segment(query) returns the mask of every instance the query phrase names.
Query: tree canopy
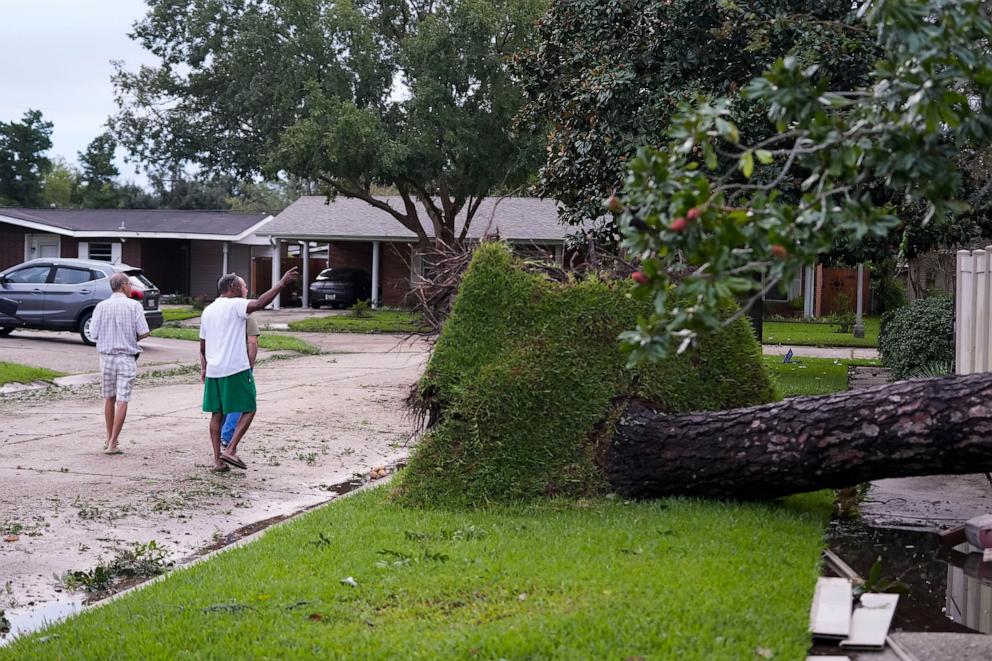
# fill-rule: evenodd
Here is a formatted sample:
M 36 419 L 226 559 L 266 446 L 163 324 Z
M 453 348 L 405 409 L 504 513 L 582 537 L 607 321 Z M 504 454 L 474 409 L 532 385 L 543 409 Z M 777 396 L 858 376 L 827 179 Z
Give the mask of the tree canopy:
M 719 99 L 681 105 L 660 148 L 645 148 L 631 161 L 622 197 L 609 200 L 608 206 L 617 213 L 625 244 L 642 262 L 635 294 L 651 299 L 655 311 L 624 336 L 634 362 L 686 349 L 696 338 L 721 326 L 720 307 L 733 298 L 754 293 L 758 275 L 766 288 L 794 276 L 799 268 L 833 247 L 840 236 L 858 241 L 891 235 L 902 223 L 891 204 L 877 204 L 872 189 L 880 180 L 906 202 L 923 207 L 923 223 L 939 232 L 969 207 L 962 199 L 961 151 L 983 152 L 992 140 L 992 25 L 980 0 L 867 0 L 858 10 L 866 28 L 877 35 L 882 54 L 872 70 L 871 85 L 850 89 L 833 89 L 817 66 L 791 56 L 780 58 L 742 90 L 745 97 L 766 108 L 770 135 L 747 142 L 731 116 L 733 100 Z M 793 184 L 800 188 L 798 197 L 786 194 Z
M 41 204 L 44 178 L 51 167 L 51 161 L 45 154 L 52 146 L 51 135 L 53 127 L 52 123 L 43 119 L 42 112 L 35 110 L 27 110 L 20 122 L 0 122 L 0 205 L 27 206 L 37 206 Z
M 702 0 L 602 0 L 583 2 L 554 0 L 540 25 L 540 40 L 515 60 L 528 102 L 522 119 L 536 131 L 549 130 L 547 157 L 540 174 L 539 192 L 563 203 L 565 221 L 577 224 L 602 214 L 602 200 L 621 188 L 629 161 L 640 146 L 663 144 L 671 120 L 681 104 L 699 95 L 724 97 L 745 139 L 759 138 L 769 131 L 760 106 L 740 93 L 746 83 L 781 56 L 790 55 L 804 65 L 819 64 L 817 77 L 827 79 L 834 88 L 851 89 L 864 85 L 877 51 L 873 33 L 856 21 L 850 0 L 765 0 L 743 3 Z
M 244 2 L 240 0 L 150 0 L 148 15 L 134 27 L 133 37 L 161 60 L 157 66 L 131 71 L 119 64 L 114 79 L 120 111 L 112 122 L 115 134 L 135 157 L 155 167 L 188 161 L 214 173 L 232 173 L 242 178 L 263 172 L 272 175 L 282 171 L 301 178 L 322 181 L 328 192 L 360 198 L 386 211 L 425 242 L 429 239 L 422 221 L 430 222 L 437 237 L 455 239 L 455 219 L 460 211 L 471 217 L 483 197 L 495 190 L 512 189 L 528 179 L 534 168 L 538 139 L 512 133 L 512 120 L 522 104 L 522 94 L 508 72 L 508 56 L 532 40 L 534 22 L 544 8 L 544 0 L 289 0 L 282 2 Z M 371 193 L 375 185 L 394 186 L 405 202 L 402 210 L 389 207 Z M 414 201 L 421 201 L 429 217 L 421 220 Z

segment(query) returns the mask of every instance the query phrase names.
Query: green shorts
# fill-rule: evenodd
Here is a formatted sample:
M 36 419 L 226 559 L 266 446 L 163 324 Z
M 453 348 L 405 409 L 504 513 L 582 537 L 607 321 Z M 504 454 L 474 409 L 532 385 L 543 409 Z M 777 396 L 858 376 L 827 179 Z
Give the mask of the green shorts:
M 252 412 L 256 410 L 256 390 L 251 370 L 247 370 L 225 377 L 216 378 L 206 377 L 205 382 L 203 401 L 203 411 L 213 413 Z

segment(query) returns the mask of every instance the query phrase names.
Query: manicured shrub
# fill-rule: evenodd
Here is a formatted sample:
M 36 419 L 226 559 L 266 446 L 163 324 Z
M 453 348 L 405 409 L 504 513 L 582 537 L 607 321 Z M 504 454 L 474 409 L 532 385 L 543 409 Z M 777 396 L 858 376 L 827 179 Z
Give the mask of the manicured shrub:
M 629 371 L 617 339 L 621 331 L 632 328 L 647 308 L 627 295 L 631 283 L 590 278 L 562 284 L 524 270 L 501 243 L 480 246 L 469 268 L 419 386 L 420 405 L 439 411 L 439 422 L 423 437 L 395 491 L 403 502 L 419 505 L 458 506 L 524 500 L 545 496 L 582 496 L 605 492 L 606 486 L 595 462 L 597 443 L 609 440 L 610 419 L 618 401 L 634 396 L 648 400 L 668 411 L 714 410 L 766 402 L 774 398 L 774 389 L 762 363 L 760 347 L 745 316 L 685 354 Z
M 911 378 L 931 365 L 954 363 L 954 305 L 951 299 L 942 297 L 915 300 L 912 304 L 885 314 L 882 318 L 879 345 L 882 363 L 893 370 L 893 376 L 897 379 Z

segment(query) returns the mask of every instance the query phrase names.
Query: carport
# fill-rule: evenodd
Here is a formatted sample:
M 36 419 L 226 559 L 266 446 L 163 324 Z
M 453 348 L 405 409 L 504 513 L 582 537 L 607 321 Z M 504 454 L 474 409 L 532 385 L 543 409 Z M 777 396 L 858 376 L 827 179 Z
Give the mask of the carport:
M 310 259 L 311 251 L 327 246 L 327 268 L 359 268 L 369 271 L 372 278 L 373 306 L 404 307 L 413 284 L 429 265 L 419 250 L 417 237 L 388 213 L 361 200 L 339 196 L 332 200 L 322 196 L 303 196 L 279 214 L 258 233 L 271 240 L 271 283 L 275 284 L 286 266 L 290 245 L 299 246 L 302 287 L 301 297 L 303 306 L 309 306 L 309 285 L 316 276 L 314 260 Z M 536 198 L 486 198 L 479 207 L 467 233 L 468 241 L 477 241 L 487 235 L 495 235 L 525 251 L 539 252 L 562 264 L 564 255 L 564 242 L 568 229 L 558 223 L 557 207 L 555 201 Z M 397 196 L 386 196 L 379 199 L 397 210 L 403 209 L 403 200 Z M 420 217 L 427 220 L 427 212 L 421 206 Z M 428 236 L 433 236 L 432 226 L 426 228 Z M 465 221 L 460 218 L 458 231 Z M 256 266 L 255 273 L 265 271 Z M 382 301 L 378 296 L 381 287 Z

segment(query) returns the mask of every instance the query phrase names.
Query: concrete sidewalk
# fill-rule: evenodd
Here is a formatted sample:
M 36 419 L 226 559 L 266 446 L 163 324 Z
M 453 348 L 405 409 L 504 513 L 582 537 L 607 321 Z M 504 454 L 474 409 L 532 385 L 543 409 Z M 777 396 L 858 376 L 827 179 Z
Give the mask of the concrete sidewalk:
M 0 573 L 13 591 L 3 599 L 7 611 L 60 598 L 53 574 L 89 569 L 113 557 L 115 549 L 137 542 L 156 541 L 167 549 L 172 559 L 183 558 L 241 527 L 274 516 L 288 514 L 335 497 L 330 486 L 405 457 L 412 427 L 402 403 L 427 358 L 427 343 L 399 343 L 391 336 L 322 337 L 316 342 L 334 353 L 275 361 L 260 365 L 256 373 L 260 412 L 239 450 L 250 470 L 216 475 L 208 471 L 211 462 L 206 415 L 200 411 L 202 392 L 198 377 L 174 377 L 152 385 L 138 383 L 122 438 L 123 456 L 101 454 L 104 433 L 101 403 L 97 387 L 48 391 L 30 400 L 0 399 L 0 521 L 6 529 L 20 528 L 15 541 L 0 541 Z
M 854 359 L 861 360 L 876 360 L 880 357 L 878 350 L 874 348 L 829 347 L 796 346 L 782 345 L 762 345 L 763 355 L 784 356 L 791 349 L 796 356 L 811 358 Z

